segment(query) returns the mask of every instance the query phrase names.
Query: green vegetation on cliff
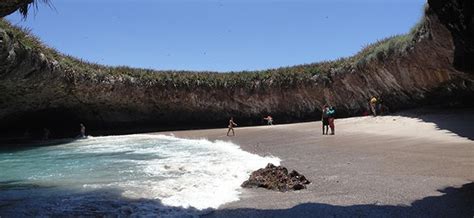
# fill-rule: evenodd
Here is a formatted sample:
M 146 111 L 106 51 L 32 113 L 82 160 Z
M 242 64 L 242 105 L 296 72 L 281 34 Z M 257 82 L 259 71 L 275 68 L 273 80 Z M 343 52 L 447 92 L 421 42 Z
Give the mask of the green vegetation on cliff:
M 213 88 L 220 87 L 228 88 L 235 87 L 255 88 L 276 87 L 293 87 L 310 82 L 315 75 L 322 74 L 327 74 L 336 69 L 344 68 L 347 70 L 355 67 L 361 64 L 370 64 L 371 61 L 380 60 L 395 53 L 402 54 L 413 44 L 415 35 L 422 25 L 424 21 L 423 20 L 417 25 L 407 34 L 390 37 L 368 46 L 354 56 L 347 58 L 343 58 L 333 61 L 325 61 L 317 63 L 257 71 L 230 72 L 228 73 L 206 72 L 176 71 L 159 71 L 147 69 L 133 68 L 125 66 L 114 67 L 101 65 L 78 59 L 71 56 L 65 55 L 45 45 L 27 29 L 14 26 L 4 20 L 0 20 L 0 28 L 3 29 L 27 49 L 42 55 L 51 63 L 56 63 L 63 71 L 73 73 L 73 75 L 86 79 L 86 78 L 98 81 L 108 80 L 110 76 L 115 77 L 119 77 L 141 85 L 159 85 L 172 88 L 192 88 L 197 86 Z
M 113 67 L 90 63 L 61 53 L 44 45 L 26 30 L 12 26 L 6 21 L 0 21 L 0 93 L 0 130 L 22 133 L 27 128 L 35 129 L 40 134 L 44 124 L 48 124 L 54 132 L 61 132 L 65 135 L 75 133 L 79 122 L 86 123 L 90 130 L 118 132 L 119 128 L 134 132 L 136 128 L 167 129 L 190 127 L 219 127 L 231 116 L 236 117 L 241 125 L 253 125 L 261 123 L 261 117 L 270 114 L 278 119 L 278 123 L 294 122 L 319 119 L 320 108 L 325 104 L 330 104 L 338 108 L 338 117 L 361 115 L 367 108 L 367 98 L 375 95 L 381 97 L 390 109 L 396 110 L 430 104 L 438 99 L 452 99 L 458 96 L 469 96 L 472 91 L 472 78 L 452 68 L 452 58 L 456 48 L 448 25 L 439 21 L 440 17 L 430 8 L 418 25 L 405 35 L 397 35 L 369 45 L 353 56 L 336 60 L 267 70 L 221 73 L 214 72 L 160 71 L 132 68 L 124 66 Z

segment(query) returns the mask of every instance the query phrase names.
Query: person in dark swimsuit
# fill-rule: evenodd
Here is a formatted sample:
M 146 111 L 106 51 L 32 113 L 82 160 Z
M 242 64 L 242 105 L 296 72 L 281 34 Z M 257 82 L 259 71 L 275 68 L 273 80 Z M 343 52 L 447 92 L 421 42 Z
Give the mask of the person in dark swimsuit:
M 326 105 L 324 105 L 322 111 L 322 134 L 324 135 L 328 134 L 329 128 L 329 116 L 328 116 L 327 112 L 329 109 L 330 108 Z

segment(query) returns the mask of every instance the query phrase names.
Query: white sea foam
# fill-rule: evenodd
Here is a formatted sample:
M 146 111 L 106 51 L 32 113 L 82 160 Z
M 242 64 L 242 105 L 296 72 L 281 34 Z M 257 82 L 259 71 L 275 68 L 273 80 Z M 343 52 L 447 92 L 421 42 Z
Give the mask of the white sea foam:
M 145 184 L 141 184 L 138 186 L 147 186 L 146 190 L 141 187 L 137 187 L 136 191 L 130 191 L 126 193 L 131 196 L 142 197 L 153 197 L 161 199 L 164 204 L 175 206 L 181 206 L 186 207 L 191 206 L 200 209 L 211 207 L 215 208 L 224 203 L 238 200 L 240 185 L 244 180 L 248 178 L 250 172 L 259 168 L 263 167 L 269 162 L 279 165 L 279 159 L 272 157 L 268 157 L 264 158 L 241 150 L 237 145 L 228 142 L 218 141 L 212 142 L 204 139 L 198 140 L 179 139 L 174 137 L 166 136 L 157 136 L 155 137 L 171 142 L 173 146 L 194 147 L 188 150 L 179 149 L 167 154 L 171 158 L 163 159 L 156 159 L 150 162 L 143 168 L 144 172 L 150 175 L 166 175 L 171 176 L 161 181 L 150 180 Z
M 16 159 L 10 159 L 3 157 L 4 161 L 17 161 L 15 167 L 6 169 L 4 180 L 27 180 L 36 184 L 47 184 L 65 187 L 79 187 L 85 190 L 95 190 L 107 188 L 120 189 L 124 197 L 135 199 L 159 199 L 164 205 L 198 209 L 215 208 L 225 203 L 238 200 L 241 189 L 240 184 L 246 179 L 253 170 L 264 167 L 268 163 L 279 164 L 280 160 L 275 157 L 263 157 L 243 151 L 238 146 L 231 142 L 187 139 L 182 139 L 171 136 L 145 134 L 119 136 L 93 137 L 59 146 L 47 147 L 31 151 L 20 152 L 14 155 Z

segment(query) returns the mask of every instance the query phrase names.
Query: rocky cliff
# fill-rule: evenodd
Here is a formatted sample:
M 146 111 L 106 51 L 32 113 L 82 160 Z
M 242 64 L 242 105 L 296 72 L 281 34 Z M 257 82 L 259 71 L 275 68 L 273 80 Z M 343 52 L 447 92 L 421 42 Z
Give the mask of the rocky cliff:
M 67 136 L 77 132 L 79 122 L 85 123 L 89 131 L 114 133 L 125 130 L 129 132 L 150 130 L 213 126 L 226 126 L 226 119 L 233 115 L 240 124 L 259 124 L 265 114 L 271 114 L 277 122 L 292 122 L 318 119 L 322 105 L 328 103 L 336 107 L 339 116 L 356 116 L 367 110 L 367 101 L 370 96 L 381 96 L 388 107 L 394 110 L 430 104 L 471 105 L 474 90 L 473 43 L 474 20 L 472 14 L 474 5 L 468 0 L 455 0 L 449 1 L 429 0 L 424 17 L 409 34 L 392 37 L 369 46 L 355 56 L 335 61 L 254 72 L 242 72 L 221 74 L 209 72 L 165 72 L 123 67 L 108 67 L 86 63 L 74 58 L 63 55 L 41 44 L 36 38 L 4 21 L 0 22 L 0 132 L 12 134 L 30 131 L 37 132 L 47 126 L 55 136 Z
M 23 16 L 26 16 L 29 8 L 33 3 L 34 5 L 34 0 L 4 0 L 0 1 L 0 17 L 3 17 L 8 15 L 18 10 L 19 12 L 23 14 Z M 42 2 L 46 3 L 49 1 L 47 0 L 41 0 Z

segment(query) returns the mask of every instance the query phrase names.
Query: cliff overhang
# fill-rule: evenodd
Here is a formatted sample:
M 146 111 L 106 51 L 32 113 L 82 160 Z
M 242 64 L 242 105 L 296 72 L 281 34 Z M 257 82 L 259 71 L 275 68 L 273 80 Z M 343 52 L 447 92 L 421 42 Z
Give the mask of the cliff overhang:
M 424 17 L 408 34 L 392 37 L 373 44 L 352 57 L 326 62 L 259 71 L 230 73 L 157 71 L 124 67 L 109 67 L 87 63 L 72 57 L 66 56 L 44 45 L 32 35 L 11 25 L 5 21 L 0 22 L 0 132 L 11 134 L 30 132 L 39 135 L 43 128 L 51 129 L 53 136 L 73 136 L 82 121 L 93 134 L 150 131 L 170 129 L 225 126 L 227 117 L 234 116 L 241 124 L 252 125 L 263 123 L 262 117 L 269 114 L 279 123 L 305 121 L 318 119 L 322 105 L 330 104 L 336 107 L 340 117 L 361 115 L 367 108 L 367 100 L 372 96 L 380 96 L 391 110 L 396 110 L 433 104 L 471 106 L 474 87 L 473 71 L 473 30 L 474 24 L 472 0 L 429 0 Z

